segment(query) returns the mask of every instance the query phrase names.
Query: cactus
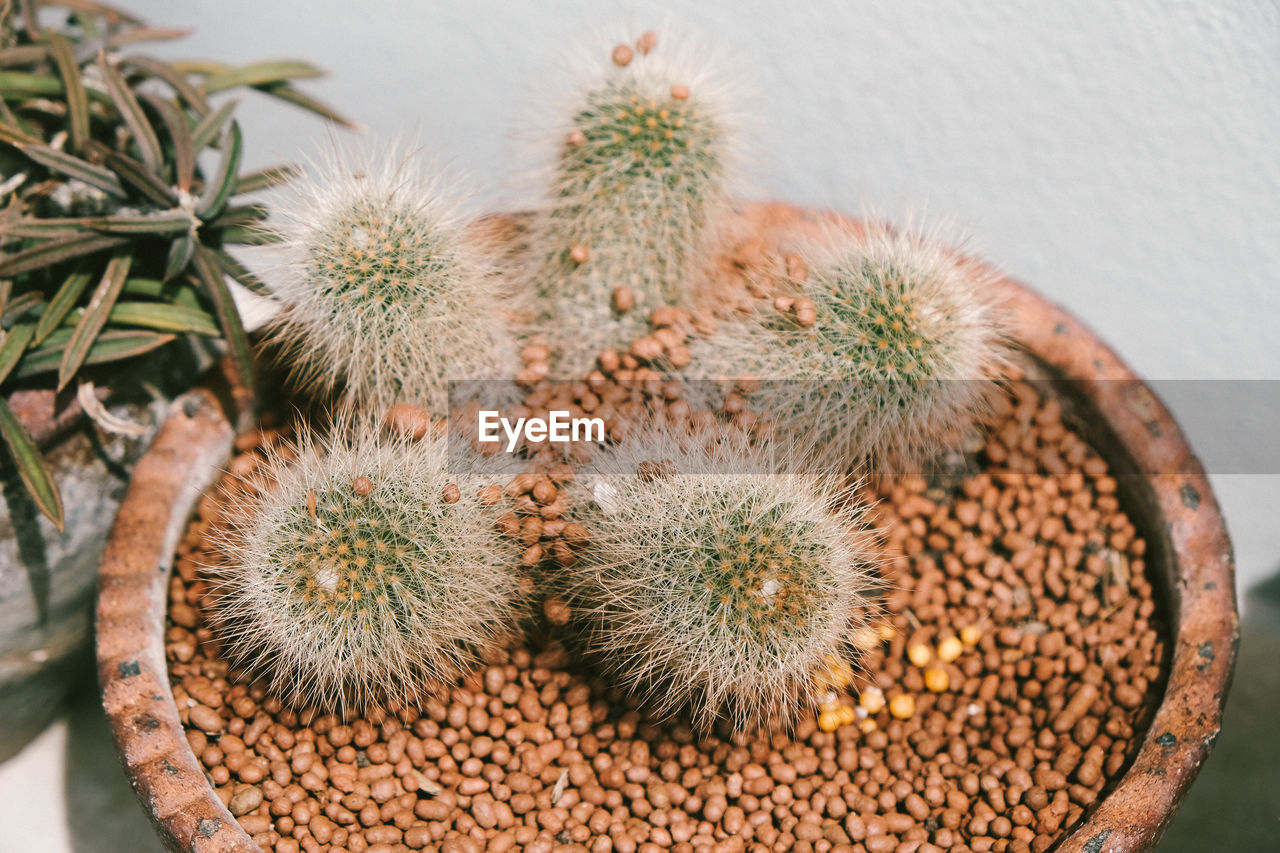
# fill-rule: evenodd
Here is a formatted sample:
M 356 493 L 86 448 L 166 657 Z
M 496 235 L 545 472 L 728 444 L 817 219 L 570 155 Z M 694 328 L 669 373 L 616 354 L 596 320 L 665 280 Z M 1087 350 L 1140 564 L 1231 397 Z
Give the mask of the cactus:
M 726 180 L 737 154 L 736 117 L 722 82 L 724 61 L 696 45 L 647 32 L 632 46 L 623 44 L 586 53 L 575 64 L 579 73 L 568 107 L 553 111 L 562 123 L 546 132 L 556 146 L 544 203 L 531 232 L 531 288 L 540 300 L 541 325 L 558 344 L 556 365 L 565 376 L 577 377 L 589 370 L 598 352 L 607 347 L 625 347 L 647 330 L 646 319 L 654 308 L 683 302 L 708 261 L 709 248 L 715 244 L 727 205 Z
M 396 146 L 384 151 L 335 151 L 308 178 L 296 182 L 283 225 L 289 259 L 273 289 L 286 307 L 271 329 L 299 383 L 316 391 L 345 387 L 348 399 L 363 407 L 385 408 L 399 401 L 422 406 L 437 416 L 447 413 L 449 379 L 481 380 L 501 378 L 516 360 L 515 344 L 503 319 L 499 280 L 488 267 L 483 250 L 469 234 L 457 184 L 417 152 Z
M 339 428 L 336 439 L 305 438 L 287 453 L 274 453 L 247 491 L 233 495 L 216 537 L 220 558 L 211 568 L 214 622 L 228 657 L 269 680 L 274 691 L 301 704 L 356 710 L 383 698 L 412 699 L 431 684 L 450 683 L 511 632 L 525 608 L 518 571 L 519 546 L 499 536 L 494 525 L 501 508 L 487 505 L 477 495 L 482 480 L 462 457 L 448 455 L 443 437 L 413 441 L 381 437 L 375 430 Z
M 648 431 L 597 457 L 572 506 L 591 536 L 566 580 L 566 597 L 584 620 L 583 646 L 620 686 L 647 699 L 659 714 L 687 710 L 695 724 L 704 729 L 721 717 L 744 729 L 788 724 L 799 710 L 810 707 L 823 689 L 821 676 L 833 659 L 842 660 L 857 650 L 875 608 L 872 545 L 854 529 L 858 514 L 846 508 L 841 516 L 833 511 L 838 493 L 831 482 L 818 475 L 774 472 L 774 451 L 750 448 L 739 434 L 691 440 Z
M 915 230 L 898 231 L 882 224 L 860 227 L 833 227 L 809 251 L 808 277 L 745 322 L 730 322 L 695 347 L 694 366 L 699 376 L 730 379 L 748 375 L 766 381 L 751 403 L 759 414 L 822 445 L 844 448 L 855 461 L 866 461 L 877 473 L 902 473 L 957 445 L 991 406 L 1000 372 L 1009 362 L 1001 315 L 991 301 L 995 275 Z

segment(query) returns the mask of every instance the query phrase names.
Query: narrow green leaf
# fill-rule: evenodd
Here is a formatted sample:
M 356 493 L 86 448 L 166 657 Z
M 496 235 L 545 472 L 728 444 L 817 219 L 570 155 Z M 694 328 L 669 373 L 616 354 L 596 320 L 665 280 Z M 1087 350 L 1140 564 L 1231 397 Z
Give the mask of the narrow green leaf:
M 92 295 L 83 315 L 77 324 L 63 354 L 59 367 L 57 390 L 61 391 L 78 371 L 94 340 L 105 324 L 121 290 L 132 262 L 132 254 L 126 249 L 118 249 L 107 264 L 100 282 Z
M 263 204 L 248 204 L 227 207 L 222 214 L 209 224 L 215 228 L 222 228 L 236 226 L 251 226 L 261 222 L 269 216 L 269 209 Z
M 20 128 L 6 121 L 0 121 L 0 142 L 4 142 L 17 147 L 24 145 L 37 145 L 41 144 L 38 138 L 27 133 Z
M 159 299 L 164 291 L 165 282 L 155 278 L 131 276 L 127 278 L 120 296 L 141 296 Z
M 206 221 L 215 217 L 221 213 L 232 193 L 236 179 L 243 146 L 242 136 L 237 122 L 232 121 L 223 136 L 222 155 L 216 171 L 209 180 L 202 195 L 195 208 L 195 212 Z
M 170 64 L 181 73 L 205 75 L 223 73 L 232 69 L 230 65 L 210 60 L 194 59 L 174 59 Z
M 74 151 L 81 152 L 90 133 L 88 99 L 82 80 L 79 65 L 76 60 L 70 42 L 63 36 L 51 29 L 46 31 L 46 39 L 50 45 L 54 59 L 65 86 L 71 146 Z
M 256 246 L 277 245 L 283 240 L 279 232 L 262 225 L 254 226 L 242 226 L 232 225 L 221 230 L 220 235 L 221 242 L 225 244 L 249 246 Z
M 0 277 L 10 276 L 36 269 L 46 267 L 65 260 L 90 254 L 119 246 L 129 242 L 127 237 L 94 233 L 88 233 L 73 237 L 51 240 L 40 245 L 14 254 L 0 261 Z
M 251 349 L 236 306 L 224 278 L 224 272 L 215 253 L 202 246 L 197 246 L 193 259 L 193 263 L 196 274 L 214 307 L 223 335 L 241 376 L 241 380 L 246 388 L 253 389 L 253 370 Z
M 258 295 L 270 297 L 272 294 L 268 287 L 255 275 L 246 268 L 233 256 L 224 249 L 217 249 L 215 252 L 224 271 L 245 288 Z
M 100 333 L 83 361 L 82 366 L 89 366 L 117 361 L 143 354 L 175 340 L 174 334 L 135 330 L 108 330 Z M 64 328 L 50 336 L 45 345 L 26 354 L 12 374 L 13 379 L 22 380 L 58 369 L 64 354 L 71 330 Z
M 117 177 L 109 170 L 61 151 L 41 145 L 18 144 L 17 147 L 31 160 L 68 176 L 85 182 L 119 198 L 127 198 L 127 194 Z
M 328 105 L 286 84 L 276 84 L 276 85 L 260 87 L 260 91 L 278 99 L 291 103 L 328 120 L 344 126 L 352 130 L 361 130 L 361 125 L 347 118 Z
M 37 291 L 28 291 L 6 302 L 3 313 L 0 317 L 0 321 L 5 326 L 10 326 L 25 315 L 37 309 L 41 310 L 44 303 L 42 292 Z
M 105 54 L 99 53 L 98 66 L 110 95 L 125 122 L 140 152 L 143 164 L 158 180 L 163 180 L 164 162 L 160 145 L 150 122 L 134 94 L 117 68 L 107 61 Z
M 188 28 L 136 27 L 131 29 L 113 34 L 106 39 L 106 47 L 111 50 L 116 50 L 129 45 L 147 41 L 164 41 L 181 39 L 191 34 L 193 30 Z
M 183 74 L 167 63 L 148 56 L 134 54 L 122 59 L 121 64 L 132 67 L 156 79 L 161 80 L 167 84 L 194 110 L 202 116 L 208 113 L 210 108 L 206 98 Z
M 0 385 L 4 382 L 31 342 L 34 334 L 35 328 L 34 324 L 20 324 L 14 326 L 5 332 L 0 332 L 0 364 Z
M 38 238 L 74 235 L 90 231 L 121 234 L 160 234 L 182 232 L 191 229 L 193 222 L 191 215 L 179 208 L 157 214 L 139 215 L 123 215 L 100 217 L 54 218 L 43 219 L 26 217 L 0 221 L 0 234 L 18 237 L 31 237 Z
M 0 219 L 0 234 L 17 238 L 47 238 L 80 234 L 89 230 L 81 218 L 54 218 L 44 219 L 28 217 L 13 217 L 6 219 Z
M 65 90 L 64 82 L 56 76 L 44 74 L 33 74 L 25 72 L 7 71 L 0 73 L 0 96 L 10 97 L 39 96 L 49 97 L 62 95 Z
M 204 311 L 184 306 L 155 302 L 117 302 L 108 317 L 111 325 L 138 326 L 161 331 L 196 334 L 213 337 L 220 336 L 220 329 L 213 317 Z
M 7 307 L 12 291 L 13 283 L 12 279 L 0 279 L 0 316 Z
M 236 100 L 224 102 L 214 111 L 204 116 L 191 133 L 193 149 L 198 153 L 211 144 L 219 135 L 238 104 Z
M 288 182 L 301 174 L 301 169 L 291 164 L 284 164 L 245 174 L 239 177 L 235 186 L 234 194 L 239 195 L 254 192 Z
M 33 345 L 40 345 L 50 333 L 60 325 L 71 309 L 78 301 L 93 274 L 88 267 L 80 267 L 74 271 L 65 279 L 39 319 L 35 329 Z
M 121 297 L 145 297 L 153 301 L 158 300 L 167 304 L 178 305 L 199 310 L 207 316 L 207 312 L 202 310 L 199 296 L 193 285 L 181 283 L 167 282 L 147 277 L 130 277 L 122 290 Z
M 209 94 L 241 86 L 259 86 L 282 83 L 291 79 L 320 77 L 324 72 L 309 63 L 293 60 L 268 60 L 224 71 L 210 74 L 204 81 L 202 89 Z
M 43 514 L 61 531 L 64 523 L 61 496 L 46 464 L 34 442 L 13 413 L 4 399 L 0 397 L 0 432 L 27 491 Z
M 196 242 L 195 238 L 189 233 L 175 237 L 171 243 L 166 262 L 163 280 L 167 282 L 175 277 L 188 267 Z
M 105 155 L 106 163 L 118 177 L 156 203 L 168 207 L 177 206 L 178 200 L 170 188 L 143 164 L 122 154 L 111 152 Z
M 169 136 L 173 151 L 174 161 L 175 184 L 184 192 L 190 192 L 196 165 L 196 156 L 190 133 L 191 128 L 186 117 L 175 103 L 168 99 L 148 93 L 143 95 L 160 117 Z

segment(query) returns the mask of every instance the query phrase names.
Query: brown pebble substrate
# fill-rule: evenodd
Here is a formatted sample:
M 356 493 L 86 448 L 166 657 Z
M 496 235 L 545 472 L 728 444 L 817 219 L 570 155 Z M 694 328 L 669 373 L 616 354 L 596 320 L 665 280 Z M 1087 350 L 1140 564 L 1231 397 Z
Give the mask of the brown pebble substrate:
M 846 704 L 873 682 L 890 702 L 865 722 L 825 732 L 806 714 L 790 735 L 697 734 L 681 723 L 649 721 L 575 664 L 554 639 L 509 649 L 446 696 L 415 709 L 391 705 L 344 719 L 289 708 L 231 672 L 203 619 L 206 588 L 197 567 L 211 560 L 206 534 L 218 500 L 207 496 L 178 548 L 166 640 L 172 685 L 189 741 L 220 797 L 264 851 L 532 850 L 802 850 L 883 853 L 1046 850 L 1075 825 L 1129 761 L 1159 695 L 1166 647 L 1155 594 L 1144 567 L 1145 545 L 1122 510 L 1106 466 L 1060 418 L 1059 404 L 1014 381 L 1008 406 L 990 433 L 976 473 L 946 488 L 913 476 L 879 484 L 874 519 L 891 557 L 884 568 L 891 639 L 867 656 Z M 530 563 L 565 561 L 588 532 L 564 523 L 555 470 L 549 478 L 525 474 L 507 487 L 520 510 L 509 532 L 528 540 Z M 907 648 L 937 644 L 976 625 L 982 638 L 949 663 L 911 664 Z M 228 479 L 233 484 L 254 469 L 260 446 L 281 436 L 270 429 L 241 437 Z M 547 622 L 569 621 L 562 602 L 546 607 Z M 889 713 L 913 703 L 891 701 L 904 693 L 915 705 L 906 720 Z

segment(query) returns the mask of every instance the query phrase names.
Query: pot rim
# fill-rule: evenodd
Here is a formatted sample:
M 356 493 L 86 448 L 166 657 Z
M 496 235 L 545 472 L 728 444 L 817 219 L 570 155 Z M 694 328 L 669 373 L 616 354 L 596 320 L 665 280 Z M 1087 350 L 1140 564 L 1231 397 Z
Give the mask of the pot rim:
M 1108 346 L 1065 310 L 1012 279 L 1000 275 L 996 288 L 1013 328 L 1013 337 L 1035 358 L 1072 383 L 1067 392 L 1087 411 L 1087 423 L 1103 428 L 1112 447 L 1107 462 L 1121 452 L 1134 473 L 1125 500 L 1138 500 L 1165 528 L 1145 531 L 1159 555 L 1171 562 L 1171 587 L 1165 590 L 1172 644 L 1164 692 L 1132 763 L 1077 828 L 1057 844 L 1058 853 L 1109 853 L 1152 849 L 1160 839 L 1217 738 L 1239 640 L 1233 557 L 1224 521 L 1206 475 L 1168 410 Z M 163 639 L 169 576 L 176 544 L 197 501 L 227 464 L 234 430 L 213 394 L 199 389 L 176 400 L 155 443 L 138 464 L 101 559 L 97 613 L 97 661 L 104 706 L 123 767 L 164 845 L 171 850 L 257 852 L 256 847 L 216 796 L 187 741 L 170 686 Z M 749 205 L 749 215 L 764 232 L 834 217 L 784 204 Z

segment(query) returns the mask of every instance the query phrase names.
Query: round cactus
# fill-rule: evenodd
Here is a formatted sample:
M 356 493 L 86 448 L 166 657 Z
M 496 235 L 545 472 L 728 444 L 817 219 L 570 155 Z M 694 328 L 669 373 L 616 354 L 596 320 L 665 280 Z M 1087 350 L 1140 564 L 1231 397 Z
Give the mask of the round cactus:
M 995 274 L 914 231 L 871 225 L 859 229 L 835 228 L 809 250 L 808 278 L 745 322 L 729 322 L 695 348 L 694 367 L 700 376 L 732 379 L 749 375 L 764 382 L 751 401 L 757 412 L 782 428 L 806 435 L 808 441 L 848 449 L 854 460 L 865 460 L 879 473 L 905 473 L 946 449 L 955 447 L 992 404 L 1000 371 L 1008 363 L 1008 346 L 1000 313 L 991 302 Z
M 539 298 L 543 330 L 558 343 L 557 366 L 566 376 L 586 373 L 600 349 L 626 346 L 647 330 L 647 317 L 654 308 L 682 302 L 706 264 L 708 252 L 721 229 L 727 202 L 726 178 L 737 155 L 736 118 L 719 78 L 725 75 L 725 60 L 696 46 L 646 32 L 632 45 L 600 43 L 574 60 L 576 78 L 569 101 L 549 110 L 561 122 L 545 132 L 556 144 L 544 203 L 531 234 L 532 288 Z
M 833 659 L 846 659 L 856 649 L 877 606 L 871 542 L 854 530 L 858 517 L 846 507 L 844 516 L 834 513 L 837 490 L 821 476 L 773 472 L 770 452 L 752 449 L 739 437 L 686 440 L 647 433 L 598 457 L 573 506 L 591 539 L 570 571 L 567 596 L 584 623 L 585 648 L 622 687 L 645 698 L 658 713 L 687 710 L 695 724 L 705 728 L 721 717 L 744 729 L 788 723 L 825 690 L 821 676 Z
M 360 430 L 345 438 L 323 441 L 306 438 L 298 447 L 269 459 L 253 487 L 235 496 L 218 533 L 219 559 L 211 568 L 214 597 L 213 619 L 228 657 L 267 678 L 275 691 L 302 704 L 351 709 L 386 698 L 412 699 L 431 683 L 448 682 L 481 660 L 486 650 L 507 637 L 524 611 L 516 544 L 499 536 L 494 525 L 499 508 L 487 505 L 477 496 L 481 481 L 461 457 L 449 455 L 443 437 L 414 442 L 380 437 L 376 431 Z
M 447 412 L 448 381 L 500 379 L 516 359 L 516 349 L 503 318 L 498 282 L 468 231 L 457 186 L 419 154 L 394 147 L 382 153 L 336 152 L 293 187 L 282 225 L 289 259 L 273 288 L 285 307 L 271 330 L 300 383 L 315 390 L 343 389 L 349 400 L 366 407 L 383 408 L 400 401 L 422 406 L 438 416 Z

